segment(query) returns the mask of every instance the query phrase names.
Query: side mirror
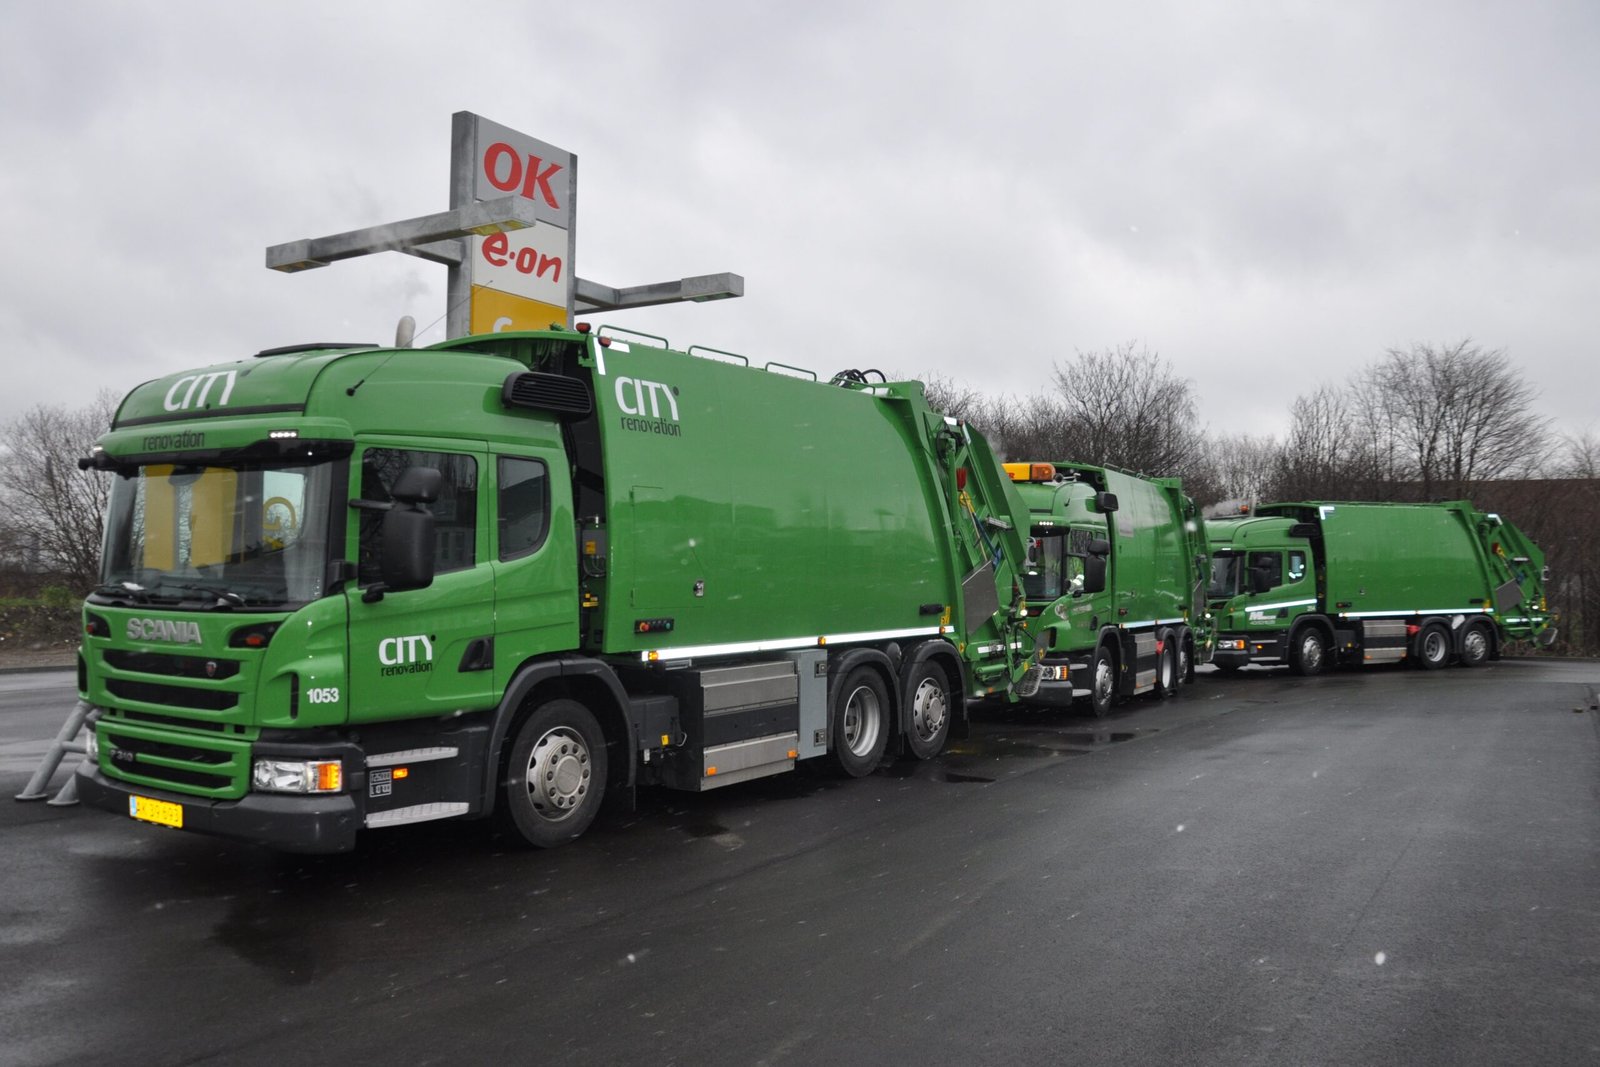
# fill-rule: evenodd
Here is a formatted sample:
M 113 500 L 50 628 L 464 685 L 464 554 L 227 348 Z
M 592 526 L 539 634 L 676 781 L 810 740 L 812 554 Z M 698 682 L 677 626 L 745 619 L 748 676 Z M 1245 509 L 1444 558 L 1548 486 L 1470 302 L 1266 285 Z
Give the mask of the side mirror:
M 381 538 L 380 565 L 383 586 L 391 593 L 430 586 L 434 576 L 435 534 L 435 519 L 431 512 L 419 506 L 404 506 L 393 509 L 384 516 Z
M 1118 510 L 1119 504 L 1117 496 L 1113 493 L 1106 491 L 1096 492 L 1094 500 L 1096 509 L 1101 513 L 1113 513 Z
M 1087 595 L 1102 592 L 1107 588 L 1107 559 L 1105 553 L 1093 553 L 1085 558 L 1082 592 Z

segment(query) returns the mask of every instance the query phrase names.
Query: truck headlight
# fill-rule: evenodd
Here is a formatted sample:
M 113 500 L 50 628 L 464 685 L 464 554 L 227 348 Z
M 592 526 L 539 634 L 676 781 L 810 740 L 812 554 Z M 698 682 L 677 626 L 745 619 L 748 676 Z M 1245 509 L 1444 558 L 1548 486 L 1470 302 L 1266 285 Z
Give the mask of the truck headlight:
M 314 761 L 269 759 L 257 759 L 253 763 L 252 786 L 255 791 L 302 794 L 339 792 L 342 788 L 342 763 L 337 760 L 318 760 Z

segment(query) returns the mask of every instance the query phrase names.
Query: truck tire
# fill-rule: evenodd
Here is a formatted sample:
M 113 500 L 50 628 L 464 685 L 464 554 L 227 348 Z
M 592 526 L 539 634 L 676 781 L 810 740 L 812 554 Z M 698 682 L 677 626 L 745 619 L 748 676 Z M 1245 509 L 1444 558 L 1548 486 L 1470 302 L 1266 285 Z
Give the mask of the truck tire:
M 1161 700 L 1175 696 L 1178 688 L 1179 671 L 1177 650 L 1170 635 L 1163 643 L 1158 659 L 1155 684 L 1151 692 L 1152 699 Z
M 1192 634 L 1185 633 L 1179 644 L 1179 681 L 1184 684 L 1193 684 L 1196 677 L 1196 668 Z
M 539 706 L 522 722 L 511 745 L 497 813 L 504 827 L 517 833 L 530 847 L 547 848 L 564 844 L 580 836 L 591 825 L 603 802 L 606 780 L 606 751 L 603 733 L 592 714 L 580 702 L 559 698 Z
M 1451 645 L 1449 633 L 1443 626 L 1437 623 L 1431 623 L 1424 626 L 1419 633 L 1416 640 L 1416 653 L 1419 665 L 1424 669 L 1437 670 L 1447 665 L 1451 654 Z
M 1475 623 L 1468 625 L 1461 639 L 1460 665 L 1469 668 L 1480 666 L 1490 658 L 1492 647 L 1492 640 L 1486 627 Z
M 1111 651 L 1104 643 L 1097 648 L 1093 661 L 1091 672 L 1090 709 L 1092 715 L 1097 718 L 1104 718 L 1109 715 L 1115 702 L 1116 690 L 1116 663 Z
M 949 737 L 953 708 L 947 675 L 942 667 L 931 661 L 924 661 L 911 675 L 905 687 L 906 701 L 907 747 L 915 758 L 923 760 L 937 756 Z
M 1293 640 L 1290 659 L 1291 669 L 1299 675 L 1309 677 L 1320 674 L 1327 666 L 1327 649 L 1325 637 L 1316 627 L 1307 625 Z
M 852 669 L 837 689 L 830 717 L 831 754 L 837 770 L 844 776 L 854 778 L 865 776 L 876 769 L 884 753 L 888 738 L 887 714 L 890 706 L 884 682 L 877 672 L 865 666 Z

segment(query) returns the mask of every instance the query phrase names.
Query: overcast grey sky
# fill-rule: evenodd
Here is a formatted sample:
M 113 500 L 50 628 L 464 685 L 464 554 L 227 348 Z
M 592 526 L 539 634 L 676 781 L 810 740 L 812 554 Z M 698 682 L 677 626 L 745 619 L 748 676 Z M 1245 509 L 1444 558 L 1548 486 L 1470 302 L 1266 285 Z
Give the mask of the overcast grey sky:
M 265 270 L 264 247 L 446 209 L 451 113 L 468 109 L 578 155 L 577 274 L 623 286 L 727 270 L 746 276 L 743 300 L 606 315 L 605 321 L 819 370 L 869 366 L 953 377 L 992 393 L 1026 393 L 1046 385 L 1055 360 L 1133 340 L 1161 353 L 1194 389 L 1213 432 L 1282 432 L 1292 400 L 1321 381 L 1339 381 L 1389 348 L 1467 338 L 1509 352 L 1563 432 L 1600 427 L 1595 395 L 1600 244 L 1600 3 L 1559 2 L 1120 3 L 518 3 L 50 2 L 0 8 L 0 216 L 6 236 L 0 320 L 8 354 L 0 417 L 270 347 L 305 341 L 391 341 L 400 314 L 417 318 L 420 344 L 443 338 L 445 268 L 392 252 L 293 276 Z

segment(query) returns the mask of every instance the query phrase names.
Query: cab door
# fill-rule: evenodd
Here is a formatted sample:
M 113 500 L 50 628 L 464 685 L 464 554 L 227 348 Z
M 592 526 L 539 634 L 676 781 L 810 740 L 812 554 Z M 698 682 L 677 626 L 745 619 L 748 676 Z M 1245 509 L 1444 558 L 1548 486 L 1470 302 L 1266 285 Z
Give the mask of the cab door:
M 440 448 L 436 440 L 397 438 L 363 440 L 352 462 L 351 499 L 388 503 L 390 490 L 402 472 L 411 467 L 433 467 L 444 475 L 439 497 L 432 505 L 436 534 L 433 581 L 428 588 L 388 593 L 369 603 L 362 596 L 379 578 L 378 551 L 384 511 L 368 508 L 351 508 L 347 543 L 357 546 L 357 581 L 348 588 L 351 722 L 437 715 L 488 708 L 495 704 L 492 651 L 494 630 L 494 570 L 488 561 L 488 498 L 480 490 L 489 457 L 486 447 Z
M 576 534 L 566 460 L 558 450 L 546 454 L 531 450 L 517 454 L 499 453 L 493 457 L 494 490 L 493 495 L 494 533 L 490 566 L 495 575 L 494 676 L 502 692 L 520 666 L 533 657 L 576 649 L 579 638 L 579 562 L 575 546 Z

